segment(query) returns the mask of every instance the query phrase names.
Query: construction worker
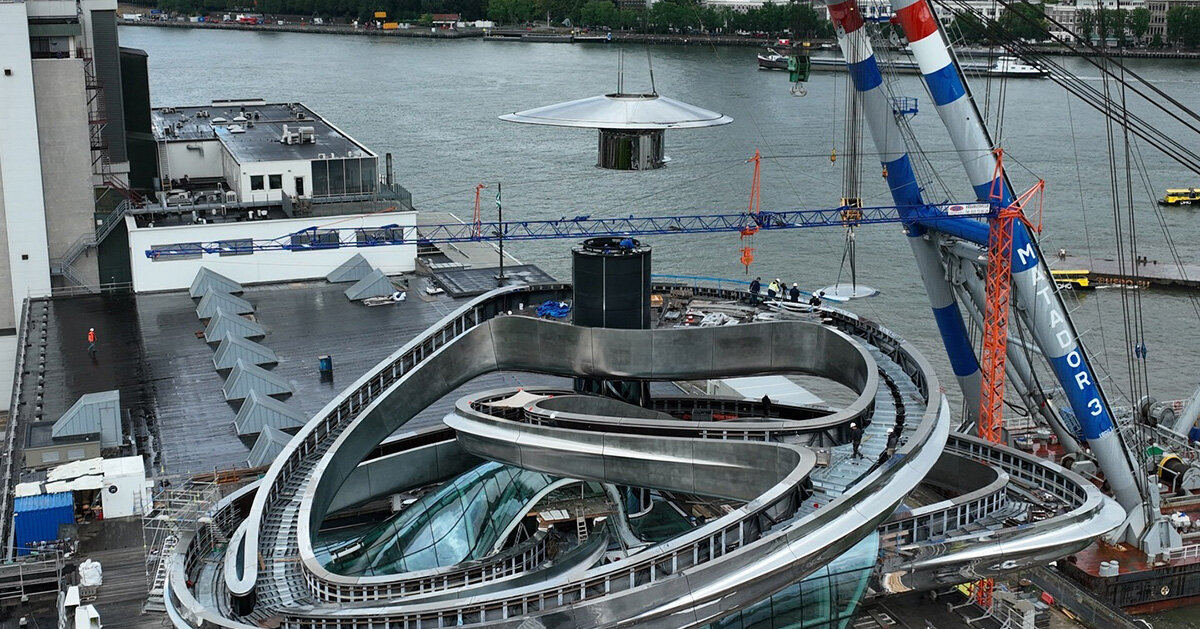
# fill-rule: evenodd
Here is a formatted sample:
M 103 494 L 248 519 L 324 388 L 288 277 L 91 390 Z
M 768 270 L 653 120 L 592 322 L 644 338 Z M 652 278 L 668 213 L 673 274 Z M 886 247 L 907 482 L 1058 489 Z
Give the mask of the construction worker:
M 750 282 L 749 289 L 751 296 L 751 301 L 752 305 L 757 304 L 759 295 L 761 288 L 761 277 L 757 277 Z
M 776 298 L 779 293 L 780 289 L 780 281 L 781 280 L 777 279 L 770 283 L 767 291 L 768 299 L 772 300 L 776 299 Z
M 88 352 L 91 358 L 95 358 L 96 354 L 96 334 L 94 328 L 90 328 L 87 334 L 88 348 Z
M 791 302 L 795 303 L 799 302 L 800 291 L 797 283 L 793 283 L 791 288 L 789 292 L 789 297 Z
M 852 458 L 864 458 L 860 451 L 861 443 L 863 435 L 863 430 L 859 428 L 856 423 L 851 423 L 850 428 L 850 435 L 853 449 Z
M 824 291 L 820 291 L 820 292 L 812 294 L 809 300 L 809 305 L 814 307 L 818 307 L 822 305 L 822 300 L 821 298 L 825 295 Z
M 763 417 L 770 417 L 771 412 L 772 402 L 768 395 L 764 395 L 761 401 L 763 409 Z

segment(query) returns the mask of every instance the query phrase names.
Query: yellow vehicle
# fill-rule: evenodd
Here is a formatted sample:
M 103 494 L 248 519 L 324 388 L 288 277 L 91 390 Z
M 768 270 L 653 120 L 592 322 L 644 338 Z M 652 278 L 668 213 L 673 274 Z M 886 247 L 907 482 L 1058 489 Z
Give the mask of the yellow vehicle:
M 1061 289 L 1087 290 L 1094 288 L 1089 279 L 1090 270 L 1052 270 L 1051 273 L 1056 285 Z
M 1194 188 L 1167 189 L 1164 198 L 1159 202 L 1164 205 L 1190 205 L 1194 203 L 1200 203 L 1200 189 Z

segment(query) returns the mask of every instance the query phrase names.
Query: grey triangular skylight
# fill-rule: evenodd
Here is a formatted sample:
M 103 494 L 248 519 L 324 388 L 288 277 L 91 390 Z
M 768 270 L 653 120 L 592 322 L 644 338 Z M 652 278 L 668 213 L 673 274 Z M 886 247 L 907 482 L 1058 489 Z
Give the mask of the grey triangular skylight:
M 239 436 L 243 436 L 261 433 L 267 427 L 282 430 L 297 429 L 302 427 L 307 419 L 301 411 L 281 401 L 260 393 L 256 390 L 251 390 L 233 422 Z
M 242 288 L 239 283 L 227 277 L 210 270 L 205 267 L 201 267 L 194 279 L 189 290 L 189 294 L 193 298 L 202 297 L 212 291 L 231 293 L 242 293 Z
M 227 401 L 246 399 L 252 390 L 264 395 L 290 395 L 295 391 L 287 380 L 260 367 L 238 360 L 232 369 L 222 389 Z
M 244 299 L 225 292 L 211 291 L 202 297 L 196 308 L 196 313 L 199 319 L 208 319 L 214 316 L 219 309 L 231 314 L 246 314 L 254 312 L 254 307 L 251 303 Z
M 326 276 L 326 280 L 332 283 L 351 282 L 357 282 L 370 274 L 373 268 L 369 262 L 360 254 L 356 254 Z
M 222 341 L 228 336 L 237 336 L 245 338 L 260 338 L 265 336 L 265 330 L 257 323 L 240 316 L 227 313 L 219 308 L 209 321 L 204 333 L 206 341 L 210 343 L 216 343 Z
M 242 360 L 248 364 L 258 365 L 275 364 L 278 360 L 276 353 L 270 348 L 246 338 L 234 335 L 227 335 L 221 342 L 213 357 L 214 366 L 217 370 L 232 369 L 238 360 Z
M 282 452 L 292 437 L 286 433 L 267 425 L 261 432 L 253 445 L 247 460 L 248 468 L 263 467 L 270 465 Z
M 390 280 L 382 270 L 376 269 L 343 292 L 352 301 L 374 297 L 391 296 L 396 290 Z

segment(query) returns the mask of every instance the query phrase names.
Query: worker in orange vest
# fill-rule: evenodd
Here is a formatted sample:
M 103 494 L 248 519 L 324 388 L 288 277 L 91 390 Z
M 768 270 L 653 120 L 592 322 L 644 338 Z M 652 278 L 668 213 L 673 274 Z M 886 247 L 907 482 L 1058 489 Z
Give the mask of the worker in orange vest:
M 96 352 L 96 334 L 94 328 L 89 328 L 87 335 L 87 339 L 89 344 L 88 349 L 89 355 L 93 358 L 95 358 Z

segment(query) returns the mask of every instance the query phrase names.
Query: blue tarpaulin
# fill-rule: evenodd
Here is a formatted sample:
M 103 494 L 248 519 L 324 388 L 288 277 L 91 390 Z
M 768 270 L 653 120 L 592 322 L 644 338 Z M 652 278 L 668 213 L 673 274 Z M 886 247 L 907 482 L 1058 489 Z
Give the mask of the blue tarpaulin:
M 539 317 L 547 317 L 557 319 L 565 318 L 570 312 L 571 306 L 565 302 L 551 300 L 549 300 L 538 306 L 537 313 Z

